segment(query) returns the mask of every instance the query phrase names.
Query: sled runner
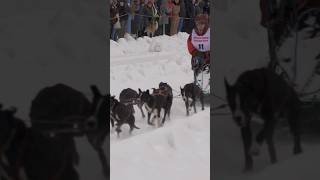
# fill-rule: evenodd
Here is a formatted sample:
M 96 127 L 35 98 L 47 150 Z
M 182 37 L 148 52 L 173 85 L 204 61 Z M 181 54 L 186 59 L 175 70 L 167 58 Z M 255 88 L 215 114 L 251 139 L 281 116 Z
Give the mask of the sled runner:
M 200 57 L 195 57 L 193 58 L 192 59 L 192 68 L 194 75 L 194 83 L 198 86 L 199 86 L 205 95 L 209 95 L 210 93 L 210 65 L 208 61 L 207 62 L 203 59 Z

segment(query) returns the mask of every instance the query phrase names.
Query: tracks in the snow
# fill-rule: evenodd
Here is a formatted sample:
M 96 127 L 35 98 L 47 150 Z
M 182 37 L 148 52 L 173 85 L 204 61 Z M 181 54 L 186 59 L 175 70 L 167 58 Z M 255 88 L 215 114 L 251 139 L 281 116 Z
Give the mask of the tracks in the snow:
M 113 60 L 110 63 L 111 68 L 117 66 L 132 64 L 136 64 L 148 62 L 149 63 L 151 63 L 165 60 L 176 59 L 173 57 L 178 56 L 172 52 L 158 52 L 160 53 L 155 52 L 153 53 L 149 54 L 144 54 L 134 55 L 123 57 L 112 57 Z

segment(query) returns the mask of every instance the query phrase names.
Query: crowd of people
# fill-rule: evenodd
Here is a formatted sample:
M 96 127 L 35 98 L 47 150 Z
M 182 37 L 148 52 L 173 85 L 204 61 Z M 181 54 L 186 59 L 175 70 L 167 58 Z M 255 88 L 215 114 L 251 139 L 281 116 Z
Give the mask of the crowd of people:
M 167 35 L 173 35 L 179 32 L 186 32 L 190 34 L 195 24 L 193 19 L 199 14 L 210 14 L 210 0 L 110 0 L 110 22 L 111 26 L 110 33 L 110 39 L 116 40 L 123 37 L 127 33 L 136 38 L 141 37 L 146 35 L 150 36 Z

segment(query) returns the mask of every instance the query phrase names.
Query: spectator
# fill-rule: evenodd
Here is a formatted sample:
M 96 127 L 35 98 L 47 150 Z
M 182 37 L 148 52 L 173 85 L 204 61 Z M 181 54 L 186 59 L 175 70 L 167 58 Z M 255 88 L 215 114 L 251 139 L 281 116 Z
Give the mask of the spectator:
M 202 0 L 195 0 L 193 6 L 194 4 L 194 16 L 196 16 L 200 14 L 203 14 L 203 10 L 204 4 Z
M 132 33 L 134 37 L 137 37 L 141 28 L 141 15 L 140 17 L 139 12 L 141 7 L 140 0 L 133 0 L 131 4 L 131 5 L 130 9 L 131 7 L 132 21 Z
M 127 0 L 118 0 L 119 4 L 119 11 L 120 21 L 121 27 L 119 35 L 122 39 L 123 38 L 125 33 L 126 33 L 127 29 L 126 26 L 127 28 L 128 15 L 130 12 L 129 6 L 128 5 Z
M 144 23 L 145 31 L 149 36 L 153 36 L 155 32 L 158 28 L 158 21 L 159 17 L 158 12 L 156 6 L 154 2 L 154 0 L 147 0 L 146 5 L 144 7 L 143 11 L 144 19 Z
M 146 0 L 140 0 L 140 4 L 139 15 L 137 16 L 141 17 L 138 19 L 140 20 L 139 23 L 139 28 L 140 26 L 138 33 L 138 37 L 139 37 L 143 36 L 144 32 L 143 32 L 145 28 L 144 23 L 145 16 L 144 18 L 143 14 L 144 16 L 145 1 Z
M 119 16 L 118 1 L 116 0 L 110 0 L 110 9 L 111 25 L 111 36 L 110 38 L 115 41 L 118 39 L 118 31 L 121 27 Z
M 210 15 L 210 1 L 208 0 L 203 0 L 204 4 L 203 9 L 203 13 L 206 14 Z
M 184 0 L 185 4 L 185 8 L 186 16 L 187 19 L 184 20 L 183 31 L 188 33 L 189 34 L 190 34 L 194 26 L 194 21 L 193 19 L 195 16 L 194 4 L 193 6 L 195 0 Z
M 179 15 L 180 17 L 178 29 L 178 32 L 182 32 L 183 25 L 184 19 L 186 16 L 186 9 L 184 0 L 180 0 L 180 11 Z
M 159 27 L 157 31 L 157 35 L 163 34 L 161 35 L 168 34 L 166 33 L 169 26 L 169 16 L 168 18 L 169 13 L 168 4 L 168 0 L 158 0 L 158 4 L 160 4 L 159 8 L 161 17 L 160 16 L 159 23 Z
M 172 11 L 170 20 L 171 20 L 170 30 L 170 34 L 171 36 L 175 34 L 177 34 L 178 27 L 179 21 L 180 5 L 180 0 L 173 0 L 172 3 Z

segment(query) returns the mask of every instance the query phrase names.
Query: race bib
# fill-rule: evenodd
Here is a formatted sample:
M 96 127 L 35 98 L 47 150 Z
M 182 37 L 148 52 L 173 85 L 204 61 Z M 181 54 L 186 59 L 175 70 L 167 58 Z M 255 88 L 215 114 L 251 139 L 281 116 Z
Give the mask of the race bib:
M 192 32 L 192 36 L 191 41 L 192 44 L 198 51 L 203 52 L 210 51 L 210 30 L 209 28 L 205 34 L 201 36 L 197 35 L 197 34 L 194 29 Z

